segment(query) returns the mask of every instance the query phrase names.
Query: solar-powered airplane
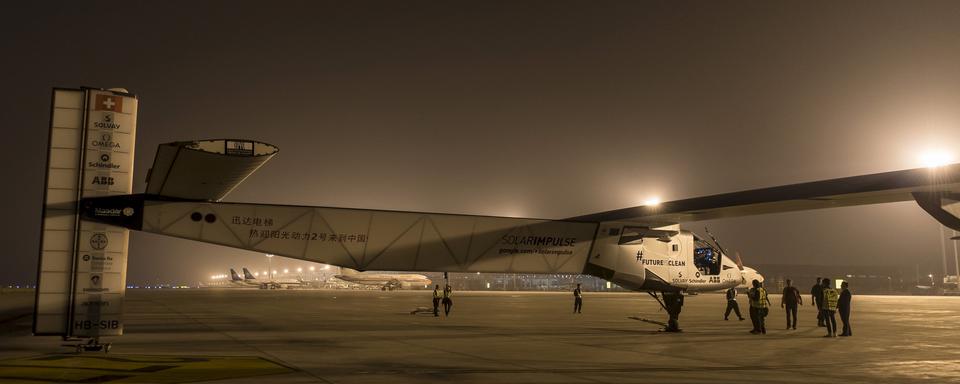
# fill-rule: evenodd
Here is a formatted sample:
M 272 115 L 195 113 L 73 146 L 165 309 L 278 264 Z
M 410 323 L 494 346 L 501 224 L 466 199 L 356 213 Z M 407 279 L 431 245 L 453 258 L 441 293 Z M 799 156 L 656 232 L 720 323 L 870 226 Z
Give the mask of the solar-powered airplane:
M 627 289 L 654 293 L 711 291 L 737 286 L 745 279 L 740 267 L 717 244 L 679 227 L 680 223 L 763 214 L 914 200 L 941 224 L 960 231 L 960 164 L 882 173 L 729 193 L 613 210 L 563 219 L 543 219 L 329 207 L 298 206 L 222 201 L 230 192 L 279 152 L 276 146 L 253 140 L 203 140 L 174 142 L 160 145 L 147 179 L 145 194 L 131 194 L 133 141 L 137 99 L 124 91 L 85 88 L 77 90 L 55 89 L 40 279 L 39 289 L 35 333 L 87 337 L 119 334 L 123 322 L 111 300 L 121 300 L 125 278 L 126 229 L 141 231 L 361 270 L 568 274 L 586 274 L 605 279 Z M 94 273 L 113 285 L 112 291 L 97 291 L 90 282 Z M 86 265 L 84 257 L 101 260 L 112 257 L 115 262 Z

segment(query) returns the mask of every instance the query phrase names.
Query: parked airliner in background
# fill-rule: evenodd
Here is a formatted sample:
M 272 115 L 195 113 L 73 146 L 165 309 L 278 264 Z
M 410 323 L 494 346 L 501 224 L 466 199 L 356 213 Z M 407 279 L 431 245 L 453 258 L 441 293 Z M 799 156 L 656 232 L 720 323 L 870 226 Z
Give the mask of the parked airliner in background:
M 432 281 L 424 275 L 416 274 L 399 274 L 377 273 L 366 272 L 362 273 L 346 267 L 341 267 L 341 273 L 335 277 L 341 280 L 362 285 L 374 285 L 378 286 L 383 290 L 405 289 L 416 288 L 425 288 L 429 287 Z
M 231 284 L 237 287 L 245 287 L 258 288 L 260 287 L 260 283 L 242 278 L 238 274 L 233 268 L 230 268 Z
M 244 274 L 244 282 L 250 285 L 258 287 L 262 289 L 272 289 L 291 288 L 304 287 L 310 285 L 299 276 L 295 279 L 272 279 L 268 278 L 264 280 L 260 280 L 255 276 L 244 266 L 242 270 Z

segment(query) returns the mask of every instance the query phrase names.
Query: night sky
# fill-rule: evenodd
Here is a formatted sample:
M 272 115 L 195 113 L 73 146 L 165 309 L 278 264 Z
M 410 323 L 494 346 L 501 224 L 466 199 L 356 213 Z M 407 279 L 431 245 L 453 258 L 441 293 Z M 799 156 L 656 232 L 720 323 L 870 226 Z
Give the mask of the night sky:
M 653 196 L 669 200 L 771 186 L 917 167 L 920 152 L 934 149 L 960 151 L 960 1 L 733 2 L 595 1 L 412 2 L 408 1 L 282 2 L 186 1 L 170 2 L 9 2 L 0 13 L 0 64 L 6 89 L 0 97 L 7 151 L 0 152 L 7 214 L 2 226 L 1 284 L 35 280 L 51 87 L 125 87 L 140 97 L 134 191 L 141 192 L 158 143 L 209 138 L 249 138 L 277 145 L 281 152 L 224 200 L 550 218 L 561 218 L 636 205 Z M 920 265 L 924 272 L 940 273 L 939 225 L 912 202 L 762 216 L 685 225 L 701 234 L 706 223 L 728 248 L 742 251 L 746 264 Z M 131 237 L 128 281 L 197 281 L 231 267 L 266 267 L 261 254 L 135 232 Z

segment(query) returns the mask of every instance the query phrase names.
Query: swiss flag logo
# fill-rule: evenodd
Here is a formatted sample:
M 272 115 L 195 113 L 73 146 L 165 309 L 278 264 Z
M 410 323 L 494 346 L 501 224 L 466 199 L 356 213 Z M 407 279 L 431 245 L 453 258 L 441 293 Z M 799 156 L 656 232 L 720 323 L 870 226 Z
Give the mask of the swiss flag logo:
M 103 94 L 97 94 L 95 98 L 95 102 L 94 111 L 105 111 L 122 112 L 122 107 L 123 97 L 119 96 L 115 96 Z

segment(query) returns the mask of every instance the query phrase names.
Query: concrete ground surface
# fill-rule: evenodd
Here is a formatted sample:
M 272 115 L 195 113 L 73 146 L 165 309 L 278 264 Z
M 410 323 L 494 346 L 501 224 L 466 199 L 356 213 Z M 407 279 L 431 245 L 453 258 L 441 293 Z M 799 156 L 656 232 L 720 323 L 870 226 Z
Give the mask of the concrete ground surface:
M 666 316 L 648 295 L 636 293 L 584 293 L 584 314 L 573 315 L 571 293 L 489 292 L 456 292 L 451 317 L 409 314 L 417 306 L 429 306 L 431 291 L 319 291 L 222 289 L 192 290 L 129 290 L 126 305 L 126 335 L 114 338 L 111 354 L 87 353 L 77 357 L 56 338 L 30 336 L 32 292 L 0 294 L 0 382 L 193 382 L 204 381 L 248 383 L 449 383 L 726 383 L 740 381 L 758 383 L 825 383 L 960 382 L 960 297 L 853 296 L 853 338 L 823 338 L 824 328 L 816 327 L 814 310 L 808 305 L 801 307 L 798 330 L 785 330 L 784 312 L 779 309 L 779 296 L 770 295 L 775 306 L 767 320 L 768 335 L 749 335 L 750 321 L 722 320 L 726 300 L 719 294 L 688 296 L 681 317 L 682 334 L 661 333 L 655 325 L 626 318 L 634 315 L 663 321 Z M 150 376 L 172 358 L 208 365 L 166 371 L 166 376 Z M 80 362 L 103 361 L 129 368 L 104 368 L 113 374 L 90 377 L 96 369 L 76 365 Z M 740 303 L 746 317 L 745 295 Z M 136 360 L 151 362 L 137 367 Z

